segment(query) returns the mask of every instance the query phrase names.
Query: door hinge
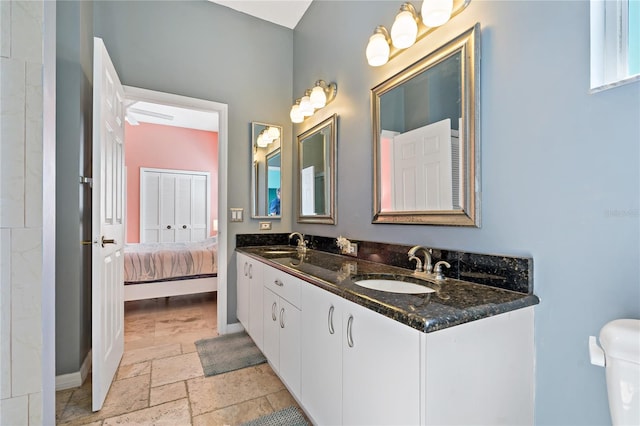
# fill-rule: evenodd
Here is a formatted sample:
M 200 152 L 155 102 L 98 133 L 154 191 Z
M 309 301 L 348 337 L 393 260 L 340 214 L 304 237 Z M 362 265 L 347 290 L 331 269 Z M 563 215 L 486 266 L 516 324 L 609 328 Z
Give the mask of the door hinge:
M 81 176 L 79 178 L 80 183 L 83 184 L 88 184 L 91 188 L 93 184 L 93 180 L 91 177 Z

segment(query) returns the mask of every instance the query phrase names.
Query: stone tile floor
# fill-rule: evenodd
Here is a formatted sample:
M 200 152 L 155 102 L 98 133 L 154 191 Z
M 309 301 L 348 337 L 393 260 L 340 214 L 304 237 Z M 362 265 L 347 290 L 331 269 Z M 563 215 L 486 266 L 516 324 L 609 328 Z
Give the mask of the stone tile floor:
M 216 293 L 125 302 L 125 349 L 123 357 L 102 409 L 94 414 L 91 410 L 91 377 L 81 387 L 56 392 L 56 420 L 59 425 L 200 425 L 236 425 L 287 407 L 296 403 L 269 365 L 265 364 L 205 378 L 196 350 L 195 341 L 217 335 L 216 318 Z

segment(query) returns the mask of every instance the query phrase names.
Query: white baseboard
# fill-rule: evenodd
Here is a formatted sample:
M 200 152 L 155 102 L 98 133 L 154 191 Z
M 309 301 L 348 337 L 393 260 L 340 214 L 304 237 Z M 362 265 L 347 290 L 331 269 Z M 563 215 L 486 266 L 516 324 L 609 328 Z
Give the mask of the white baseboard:
M 227 326 L 224 334 L 229 334 L 234 333 L 241 332 L 245 330 L 241 323 L 239 322 L 235 322 L 237 323 L 229 324 Z
M 72 373 L 65 374 L 56 376 L 56 391 L 68 389 L 82 386 L 90 371 L 92 358 L 91 356 L 92 352 L 90 350 L 84 360 L 79 371 Z

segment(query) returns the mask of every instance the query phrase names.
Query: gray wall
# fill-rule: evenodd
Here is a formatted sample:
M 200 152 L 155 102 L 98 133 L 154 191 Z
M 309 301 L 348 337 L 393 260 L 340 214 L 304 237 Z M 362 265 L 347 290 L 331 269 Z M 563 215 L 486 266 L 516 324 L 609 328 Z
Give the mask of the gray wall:
M 285 211 L 291 210 L 291 136 L 291 124 L 288 116 L 292 97 L 292 78 L 293 32 L 289 29 L 260 20 L 207 1 L 101 1 L 94 4 L 95 35 L 103 39 L 123 84 L 228 104 L 228 175 L 226 179 L 228 190 L 228 207 L 245 208 L 244 223 L 228 223 L 228 321 L 235 322 L 236 299 L 235 288 L 236 274 L 234 249 L 236 233 L 259 232 L 258 220 L 250 219 L 251 121 L 283 125 L 283 191 L 282 206 Z M 273 232 L 287 232 L 291 227 L 290 215 L 286 215 L 282 220 L 273 220 Z
M 339 114 L 338 151 L 338 225 L 295 225 L 296 230 L 312 234 L 430 246 L 477 252 L 533 256 L 535 292 L 541 299 L 535 319 L 536 357 L 536 424 L 600 425 L 609 423 L 604 370 L 589 364 L 587 345 L 588 335 L 596 335 L 605 323 L 619 317 L 640 317 L 640 228 L 639 205 L 640 83 L 635 83 L 593 95 L 589 95 L 589 1 L 519 1 L 507 2 L 473 0 L 464 13 L 379 69 L 367 66 L 364 47 L 377 24 L 391 25 L 401 2 L 314 1 L 294 33 L 294 95 L 299 95 L 317 79 L 338 82 L 337 98 L 323 112 L 294 127 L 294 134 L 301 133 L 330 114 Z M 478 229 L 445 227 L 372 224 L 372 191 L 370 89 L 478 22 L 482 25 L 481 101 L 482 177 L 482 227 Z
M 91 195 L 88 186 L 79 184 L 79 176 L 91 176 L 92 96 L 93 6 L 91 2 L 76 2 L 64 1 L 57 4 L 56 67 L 57 92 L 56 103 L 56 147 L 57 151 L 56 206 L 56 375 L 78 372 L 91 346 L 91 283 L 90 278 L 91 246 L 81 246 L 78 241 L 91 239 Z

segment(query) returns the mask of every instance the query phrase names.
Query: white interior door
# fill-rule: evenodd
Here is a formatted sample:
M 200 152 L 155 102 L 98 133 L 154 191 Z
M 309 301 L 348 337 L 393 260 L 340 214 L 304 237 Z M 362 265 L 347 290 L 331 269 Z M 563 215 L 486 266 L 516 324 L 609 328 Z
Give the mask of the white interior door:
M 123 282 L 124 210 L 124 92 L 117 74 L 102 40 L 94 37 L 93 116 L 93 152 L 92 237 L 93 241 L 92 256 L 92 409 L 96 411 L 101 409 L 122 356 L 124 347 L 124 286 Z
M 302 215 L 315 215 L 315 193 L 314 178 L 315 180 L 314 166 L 310 166 L 301 170 L 301 197 Z
M 451 127 L 450 118 L 397 135 L 393 139 L 393 209 L 398 211 L 449 210 L 453 208 L 451 134 Z

